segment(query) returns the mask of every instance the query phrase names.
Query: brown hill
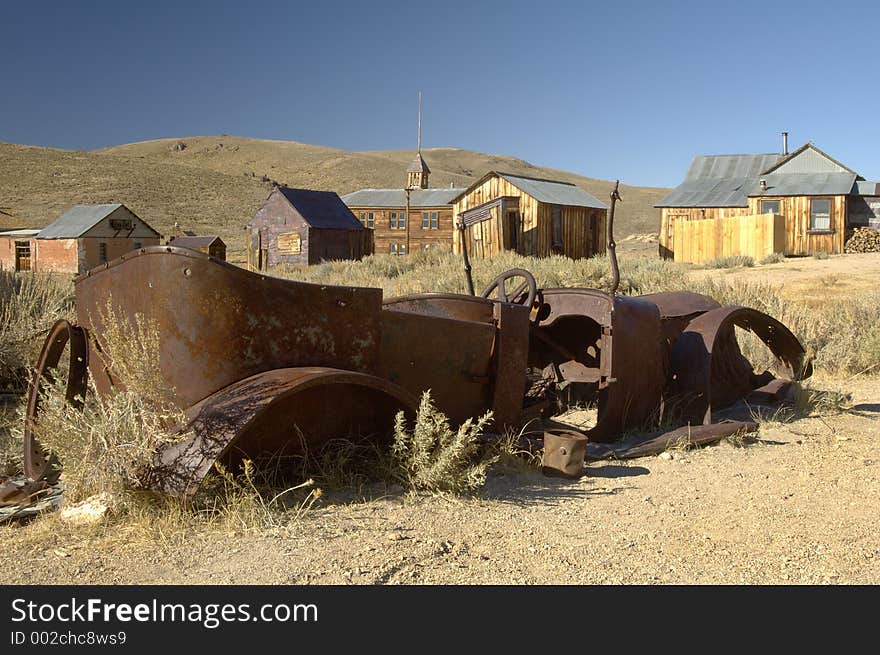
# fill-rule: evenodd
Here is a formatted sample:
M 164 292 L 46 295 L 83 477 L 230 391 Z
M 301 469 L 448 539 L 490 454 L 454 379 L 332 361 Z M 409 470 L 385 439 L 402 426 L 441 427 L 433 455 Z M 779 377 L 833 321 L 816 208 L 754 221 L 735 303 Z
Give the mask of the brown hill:
M 117 146 L 93 152 L 72 151 L 0 143 L 0 227 L 40 227 L 49 223 L 70 205 L 80 203 L 123 202 L 166 235 L 175 223 L 197 232 L 219 234 L 229 245 L 231 260 L 243 259 L 243 226 L 268 194 L 273 180 L 292 186 L 336 191 L 341 194 L 365 187 L 399 187 L 404 183 L 406 166 L 414 156 L 414 151 L 386 151 L 354 152 L 299 143 L 226 136 L 211 136 L 154 140 Z M 432 170 L 431 186 L 467 186 L 489 170 L 569 181 L 606 201 L 613 183 L 534 165 L 514 157 L 449 148 L 424 149 L 423 153 Z M 653 205 L 667 189 L 623 185 L 621 191 L 624 200 L 616 215 L 617 235 L 656 231 L 659 218 Z

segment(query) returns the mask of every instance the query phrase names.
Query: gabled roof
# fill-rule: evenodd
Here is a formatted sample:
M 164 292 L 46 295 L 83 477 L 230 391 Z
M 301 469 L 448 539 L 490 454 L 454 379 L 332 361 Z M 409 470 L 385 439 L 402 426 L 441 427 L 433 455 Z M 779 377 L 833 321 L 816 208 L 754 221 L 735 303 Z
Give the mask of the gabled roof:
M 430 174 L 430 170 L 426 162 L 422 157 L 420 153 L 417 153 L 416 157 L 407 168 L 407 172 L 421 172 Z
M 764 170 L 776 163 L 781 157 L 779 153 L 747 154 L 698 156 L 693 159 L 684 182 L 670 192 L 654 205 L 657 207 L 747 207 L 748 203 L 747 185 L 758 178 Z
M 684 182 L 656 203 L 654 207 L 748 207 L 748 197 L 773 196 L 846 195 L 858 192 L 857 181 L 862 177 L 808 142 L 788 155 L 768 154 L 700 156 L 694 158 Z M 759 183 L 763 178 L 768 188 L 762 191 Z
M 783 157 L 760 174 L 767 175 L 775 171 L 793 174 L 806 173 L 823 173 L 844 172 L 857 175 L 854 171 L 839 162 L 809 142 L 788 155 Z
M 310 225 L 315 228 L 360 230 L 365 229 L 335 192 L 278 187 L 274 190 L 279 192 L 302 217 Z
M 456 201 L 479 186 L 492 177 L 497 176 L 504 179 L 511 184 L 536 200 L 543 203 L 603 209 L 608 209 L 605 204 L 587 192 L 570 183 L 559 181 L 528 177 L 494 171 L 490 171 L 454 198 Z
M 381 208 L 404 208 L 406 204 L 406 192 L 402 189 L 363 189 L 341 196 L 342 200 L 348 207 Z M 460 188 L 437 188 L 433 189 L 415 189 L 410 191 L 409 203 L 411 208 L 426 208 L 451 206 L 454 199 L 466 189 Z
M 213 244 L 218 241 L 225 246 L 225 244 L 219 236 L 213 235 L 202 236 L 188 235 L 173 238 L 169 241 L 169 245 L 191 248 L 205 247 L 209 247 Z
M 38 239 L 61 239 L 78 238 L 95 226 L 102 220 L 120 208 L 124 208 L 133 215 L 135 214 L 121 203 L 112 204 L 86 205 L 76 205 L 68 210 L 54 222 L 39 232 L 37 236 Z M 157 234 L 159 234 L 141 219 L 140 220 L 143 225 Z

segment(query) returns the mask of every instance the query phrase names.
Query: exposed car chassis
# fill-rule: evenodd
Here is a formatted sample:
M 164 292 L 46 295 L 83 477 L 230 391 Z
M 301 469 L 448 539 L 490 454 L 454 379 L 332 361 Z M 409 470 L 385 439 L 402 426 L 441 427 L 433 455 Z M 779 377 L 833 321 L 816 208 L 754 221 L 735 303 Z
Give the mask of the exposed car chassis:
M 165 246 L 132 252 L 76 279 L 77 325 L 60 320 L 45 342 L 29 396 L 24 458 L 26 475 L 35 481 L 52 475 L 53 461 L 29 430 L 39 415 L 40 383 L 66 355 L 70 363 L 68 400 L 79 403 L 90 374 L 100 395 L 120 385 L 97 352 L 105 338 L 102 309 L 110 298 L 116 316 L 132 321 L 141 314 L 159 327 L 161 375 L 188 419 L 193 437 L 157 452 L 148 487 L 178 496 L 191 496 L 216 461 L 255 456 L 265 451 L 296 454 L 342 434 L 387 435 L 398 410 L 414 415 L 421 392 L 429 389 L 437 406 L 456 424 L 492 409 L 496 431 L 515 429 L 564 407 L 563 387 L 578 388 L 579 397 L 598 404 L 597 423 L 585 434 L 592 443 L 610 442 L 623 432 L 671 423 L 710 425 L 713 412 L 774 381 L 773 373 L 754 374 L 752 364 L 741 354 L 733 329 L 738 326 L 756 333 L 776 356 L 783 379 L 798 380 L 811 374 L 802 345 L 784 325 L 766 314 L 744 307 L 723 307 L 710 298 L 685 291 L 629 297 L 586 288 L 540 289 L 529 272 L 516 269 L 501 276 L 484 292 L 498 297 L 427 293 L 383 300 L 380 289 L 309 284 L 256 274 L 188 249 Z M 514 278 L 524 280 L 514 291 L 507 291 Z

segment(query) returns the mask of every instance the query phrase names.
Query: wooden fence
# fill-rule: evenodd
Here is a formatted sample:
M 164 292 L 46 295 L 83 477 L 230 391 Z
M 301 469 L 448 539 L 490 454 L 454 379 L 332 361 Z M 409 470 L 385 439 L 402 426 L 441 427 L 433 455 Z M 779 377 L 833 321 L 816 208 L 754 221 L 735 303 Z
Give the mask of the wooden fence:
M 785 217 L 777 214 L 761 214 L 724 218 L 689 220 L 676 220 L 674 227 L 674 261 L 685 263 L 702 263 L 726 257 L 739 255 L 750 256 L 759 261 L 772 253 L 784 253 L 786 240 L 785 229 Z

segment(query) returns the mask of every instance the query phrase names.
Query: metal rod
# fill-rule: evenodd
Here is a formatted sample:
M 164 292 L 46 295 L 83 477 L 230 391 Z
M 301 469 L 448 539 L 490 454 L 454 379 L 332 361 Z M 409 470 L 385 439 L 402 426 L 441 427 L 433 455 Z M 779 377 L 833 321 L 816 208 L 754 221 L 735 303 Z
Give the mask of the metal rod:
M 464 268 L 470 295 L 476 296 L 472 277 L 472 271 L 468 255 L 466 241 L 466 227 L 463 221 L 459 217 L 459 226 L 462 252 L 464 261 Z
M 614 188 L 611 193 L 611 204 L 609 212 L 608 229 L 608 248 L 612 271 L 612 283 L 609 295 L 613 296 L 618 290 L 620 279 L 620 275 L 616 251 L 616 244 L 613 233 L 613 223 L 616 201 L 622 201 L 619 192 L 619 180 L 617 180 Z

